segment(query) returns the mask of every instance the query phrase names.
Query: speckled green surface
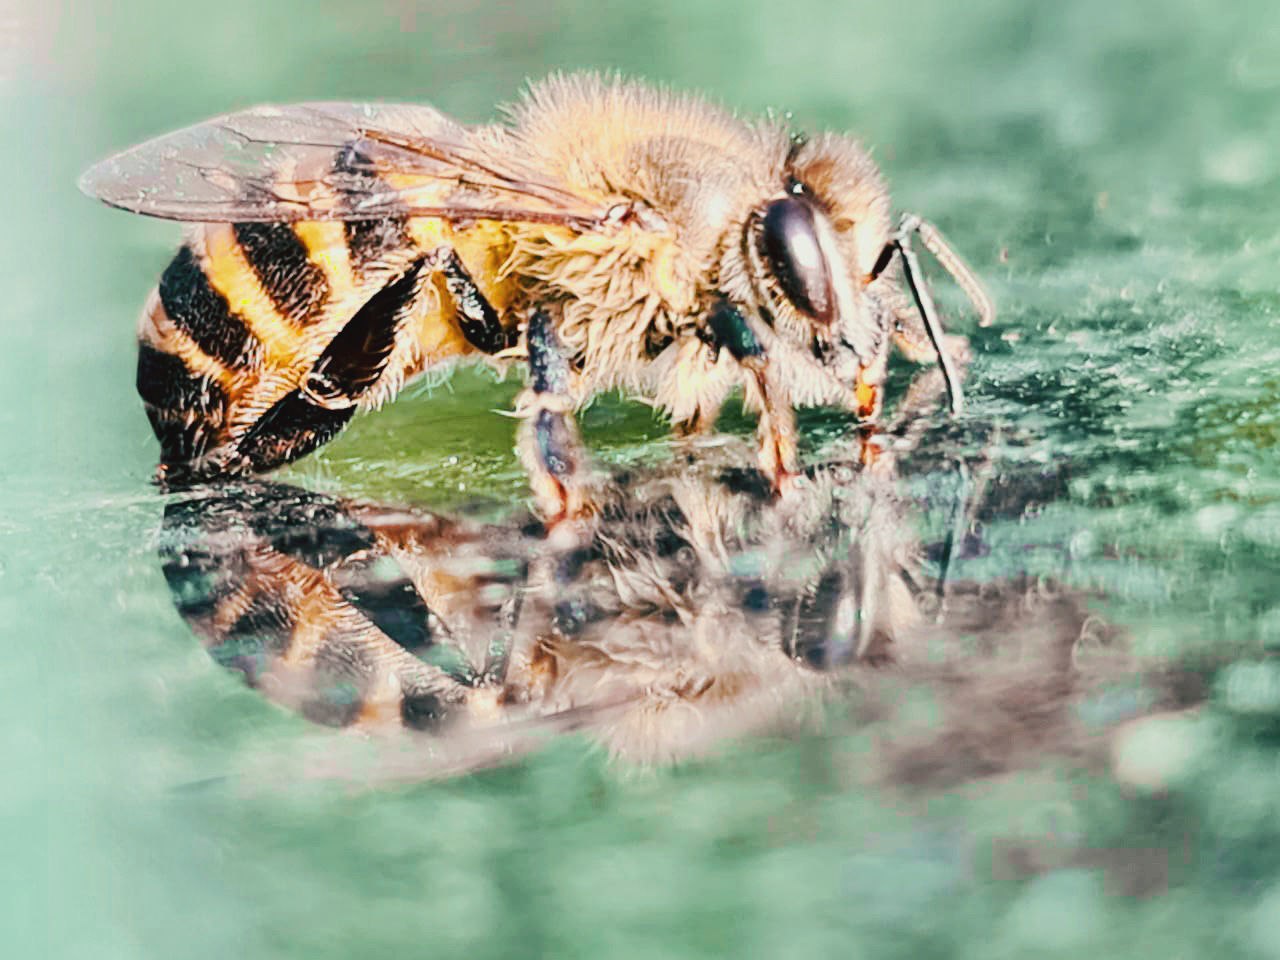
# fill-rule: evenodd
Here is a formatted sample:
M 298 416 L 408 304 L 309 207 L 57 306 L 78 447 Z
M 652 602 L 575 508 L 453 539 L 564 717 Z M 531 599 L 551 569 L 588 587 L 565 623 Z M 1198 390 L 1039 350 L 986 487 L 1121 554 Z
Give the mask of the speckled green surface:
M 224 2 L 212 13 L 147 0 L 38 6 L 9 0 L 0 8 L 0 70 L 7 222 L 0 241 L 5 310 L 0 337 L 0 637 L 0 932 L 11 957 L 706 956 L 1280 956 L 1280 664 L 1265 655 L 1280 648 L 1280 326 L 1280 10 L 1270 0 L 1137 2 L 703 3 L 660 1 L 617 9 L 574 2 L 442 5 Z M 529 75 L 578 66 L 614 67 L 710 92 L 742 110 L 791 109 L 798 124 L 856 129 L 875 148 L 900 206 L 933 217 L 989 281 L 1003 311 L 998 327 L 974 334 L 971 423 L 1000 423 L 1010 440 L 1002 463 L 1069 462 L 1068 494 L 1036 515 L 987 532 L 994 549 L 966 572 L 995 577 L 1017 563 L 1109 592 L 1108 616 L 1128 626 L 1135 650 L 1154 661 L 1205 654 L 1240 661 L 1217 676 L 1207 709 L 1147 727 L 1126 749 L 1159 770 L 1170 791 L 1149 797 L 1051 756 L 1024 773 L 930 793 L 863 786 L 856 773 L 868 745 L 856 731 L 738 744 L 713 760 L 646 774 L 614 768 L 582 740 L 567 738 L 511 768 L 441 783 L 363 789 L 317 782 L 244 789 L 235 771 L 312 749 L 316 731 L 261 701 L 211 663 L 174 612 L 151 548 L 163 501 L 147 483 L 154 447 L 132 389 L 135 310 L 175 244 L 176 229 L 100 209 L 74 192 L 75 175 L 105 152 L 215 113 L 256 102 L 337 97 L 427 99 L 463 118 L 483 119 Z M 291 472 L 325 489 L 442 506 L 478 498 L 502 505 L 524 494 L 501 409 L 516 388 L 476 373 L 411 395 Z M 1007 848 L 1147 851 L 1168 879 L 1134 897 L 1096 857 L 1074 855 L 1035 875 L 1004 868 Z M 645 458 L 664 431 L 643 408 L 606 401 L 587 414 L 587 437 L 604 459 Z

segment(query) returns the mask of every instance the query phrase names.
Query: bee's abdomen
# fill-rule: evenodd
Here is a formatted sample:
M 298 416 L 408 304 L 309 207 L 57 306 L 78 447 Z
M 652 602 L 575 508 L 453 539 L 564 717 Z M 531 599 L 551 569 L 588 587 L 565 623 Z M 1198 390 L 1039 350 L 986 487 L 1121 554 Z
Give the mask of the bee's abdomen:
M 217 442 L 226 425 L 228 410 L 237 387 L 237 369 L 252 365 L 261 348 L 246 326 L 233 316 L 225 297 L 213 289 L 190 247 L 184 246 L 175 256 L 149 300 L 140 325 L 136 386 L 161 448 L 161 473 L 179 473 Z
M 201 455 L 222 426 L 228 401 L 227 392 L 216 378 L 193 373 L 179 355 L 166 352 L 144 341 L 139 344 L 137 389 L 144 402 L 144 407 L 161 447 L 161 464 L 168 466 L 190 462 Z
M 397 327 L 419 293 L 411 257 L 416 249 L 403 236 L 397 248 L 391 244 L 396 229 L 368 224 L 361 229 L 383 238 L 381 273 L 367 277 L 345 224 L 246 223 L 205 225 L 173 257 L 146 309 L 139 334 L 138 389 L 161 447 L 160 478 L 171 485 L 271 469 L 304 455 L 334 437 L 350 419 L 363 393 L 379 380 L 394 349 Z M 321 397 L 308 379 L 327 368 Z
M 158 289 L 160 303 L 177 329 L 186 335 L 207 355 L 229 369 L 251 368 L 259 363 L 262 346 L 244 318 L 232 310 L 225 295 L 216 289 L 190 246 L 183 246 L 163 274 Z
M 511 293 L 498 277 L 510 245 L 501 228 L 471 227 L 459 232 L 440 221 L 392 216 L 374 220 L 283 223 L 206 224 L 200 227 L 168 266 L 144 313 L 139 336 L 138 389 L 161 447 L 160 478 L 169 486 L 269 470 L 299 458 L 336 436 L 359 408 L 375 407 L 392 397 L 404 381 L 440 361 L 481 350 L 493 353 L 511 340 L 499 317 Z M 453 257 L 440 260 L 439 248 L 453 249 Z
M 233 230 L 246 262 L 263 288 L 263 292 L 281 315 L 296 324 L 306 325 L 324 305 L 330 296 L 330 286 L 323 269 L 312 261 L 307 248 L 292 225 L 283 223 L 247 223 L 234 225 Z

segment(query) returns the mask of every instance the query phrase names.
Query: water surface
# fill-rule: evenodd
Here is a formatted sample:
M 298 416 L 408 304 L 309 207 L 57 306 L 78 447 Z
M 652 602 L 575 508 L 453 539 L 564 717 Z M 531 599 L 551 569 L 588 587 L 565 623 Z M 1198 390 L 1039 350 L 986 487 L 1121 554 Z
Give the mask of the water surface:
M 418 5 L 227 1 L 216 10 L 152 2 L 62 4 L 45 12 L 12 0 L 0 12 L 0 90 L 8 133 L 3 159 L 9 217 L 0 264 L 6 294 L 0 412 L 0 612 L 7 666 L 0 672 L 0 822 L 6 856 L 0 912 L 12 956 L 121 957 L 436 955 L 679 956 L 1103 955 L 1280 956 L 1280 766 L 1277 755 L 1280 544 L 1278 259 L 1280 232 L 1280 11 L 1268 0 L 1245 0 L 1218 11 L 1196 2 L 1023 4 L 1005 0 L 887 4 L 651 3 L 615 10 L 571 2 Z M 259 102 L 333 98 L 426 99 L 464 119 L 483 120 L 529 76 L 582 66 L 618 69 L 709 92 L 735 108 L 792 110 L 797 125 L 854 129 L 874 148 L 900 206 L 933 218 L 989 282 L 1002 310 L 997 327 L 975 331 L 969 419 L 938 442 L 989 447 L 999 469 L 1067 464 L 1064 494 L 1041 509 L 994 525 L 964 574 L 992 578 L 1022 567 L 1107 593 L 1104 611 L 1148 663 L 1212 661 L 1207 706 L 1148 731 L 1141 748 L 1166 775 L 1167 790 L 1150 795 L 1056 755 L 1021 773 L 934 792 L 868 787 L 856 775 L 868 745 L 851 729 L 736 744 L 710 760 L 645 774 L 617 768 L 583 739 L 567 738 L 508 768 L 448 781 L 368 789 L 319 782 L 240 790 L 236 771 L 314 749 L 324 735 L 264 702 L 211 662 L 174 611 L 153 551 L 164 500 L 148 483 L 156 451 L 132 386 L 135 312 L 178 240 L 175 227 L 100 209 L 74 192 L 76 174 L 104 153 L 203 117 Z M 409 395 L 289 472 L 291 479 L 331 491 L 445 507 L 476 499 L 504 505 L 524 495 L 504 408 L 518 387 L 477 372 Z M 586 415 L 587 438 L 605 462 L 647 457 L 664 430 L 642 407 L 606 400 Z M 1165 858 L 1167 883 L 1134 892 L 1094 858 L 1052 852 L 1124 848 Z M 1003 869 L 1009 847 L 1047 851 L 1043 869 Z

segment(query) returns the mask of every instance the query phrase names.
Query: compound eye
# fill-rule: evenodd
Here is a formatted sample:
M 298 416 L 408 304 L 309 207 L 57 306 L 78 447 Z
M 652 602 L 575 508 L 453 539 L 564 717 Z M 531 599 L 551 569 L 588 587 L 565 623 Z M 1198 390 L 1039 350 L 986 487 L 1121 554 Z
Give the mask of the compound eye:
M 801 596 L 795 610 L 794 633 L 783 647 L 795 659 L 816 670 L 829 670 L 851 663 L 856 656 L 860 638 L 859 613 L 855 594 L 838 571 L 828 571 Z
M 766 209 L 763 219 L 763 248 L 771 272 L 792 304 L 803 313 L 824 324 L 829 324 L 834 317 L 835 307 L 830 267 L 819 239 L 815 208 L 803 197 L 793 196 L 771 202 Z

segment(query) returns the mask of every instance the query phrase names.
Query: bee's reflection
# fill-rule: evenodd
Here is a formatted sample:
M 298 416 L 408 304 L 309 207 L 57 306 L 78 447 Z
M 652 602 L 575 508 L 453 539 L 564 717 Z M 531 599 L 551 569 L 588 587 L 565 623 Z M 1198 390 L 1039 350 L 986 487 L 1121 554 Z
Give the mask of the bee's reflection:
M 990 583 L 942 582 L 948 552 L 966 545 L 975 504 L 963 503 L 952 546 L 926 547 L 917 533 L 923 505 L 902 495 L 887 453 L 831 457 L 810 470 L 792 494 L 776 500 L 745 443 L 726 441 L 660 467 L 618 472 L 595 484 L 590 517 L 546 529 L 529 513 L 494 522 L 345 500 L 275 483 L 224 487 L 169 504 L 160 559 L 179 611 L 217 659 L 270 698 L 326 725 L 431 732 L 435 742 L 514 728 L 585 729 L 619 755 L 649 763 L 695 754 L 728 735 L 798 723 L 833 691 L 844 691 L 856 714 L 876 717 L 907 684 L 924 684 L 941 711 L 929 730 L 901 739 L 888 763 L 898 781 L 945 781 L 1002 769 L 1071 735 L 1072 706 L 1092 681 L 1079 656 L 1082 645 L 1120 647 L 1084 597 L 1041 580 L 1020 577 Z M 1015 515 L 1021 508 L 1013 482 L 989 486 L 996 509 Z

